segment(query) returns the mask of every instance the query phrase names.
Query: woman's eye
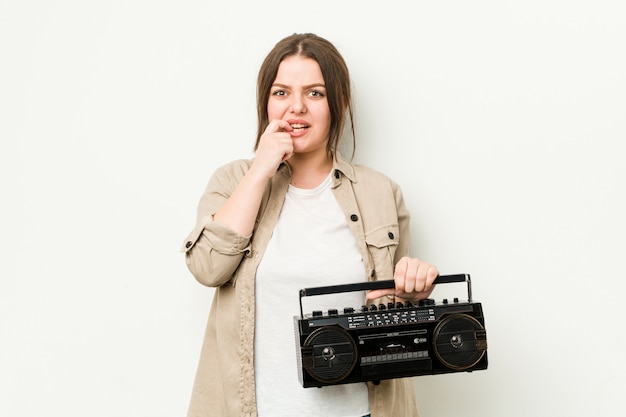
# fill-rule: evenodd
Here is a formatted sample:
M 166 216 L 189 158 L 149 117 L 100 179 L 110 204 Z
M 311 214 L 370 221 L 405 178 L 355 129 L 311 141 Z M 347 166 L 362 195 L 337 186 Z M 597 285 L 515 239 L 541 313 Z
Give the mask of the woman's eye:
M 323 92 L 315 90 L 312 90 L 309 94 L 314 97 L 324 97 L 324 96 Z
M 285 96 L 286 94 L 287 93 L 283 90 L 274 90 L 276 91 L 272 92 L 272 95 L 277 96 Z

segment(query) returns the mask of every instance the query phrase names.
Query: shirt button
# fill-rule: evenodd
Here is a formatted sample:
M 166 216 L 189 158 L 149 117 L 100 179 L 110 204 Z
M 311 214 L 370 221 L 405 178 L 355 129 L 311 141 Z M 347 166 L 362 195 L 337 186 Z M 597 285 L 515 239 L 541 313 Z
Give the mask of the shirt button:
M 393 240 L 394 238 L 394 234 L 391 232 L 389 232 L 388 235 L 389 238 Z
M 334 174 L 335 178 L 339 179 L 340 178 L 340 174 L 338 170 L 335 170 Z
M 351 220 L 355 222 L 358 221 L 358 216 L 356 214 L 352 214 L 350 217 Z
M 185 246 L 187 249 L 191 247 L 192 246 L 192 242 L 191 241 L 187 241 Z

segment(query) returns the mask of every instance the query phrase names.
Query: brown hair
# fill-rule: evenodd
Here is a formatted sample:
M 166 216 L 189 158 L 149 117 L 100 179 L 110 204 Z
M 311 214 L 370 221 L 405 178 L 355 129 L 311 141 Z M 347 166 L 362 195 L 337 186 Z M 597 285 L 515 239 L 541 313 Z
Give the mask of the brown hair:
M 330 155 L 334 155 L 340 140 L 346 117 L 346 111 L 348 112 L 353 143 L 353 155 L 355 138 L 353 116 L 353 109 L 349 71 L 343 58 L 334 45 L 327 40 L 311 33 L 294 34 L 279 41 L 266 57 L 260 68 L 257 80 L 257 107 L 258 123 L 257 138 L 254 148 L 256 152 L 261 137 L 269 123 L 267 109 L 271 87 L 276 77 L 280 63 L 286 58 L 292 56 L 301 56 L 313 59 L 319 64 L 326 87 L 327 99 L 331 118 L 327 150 Z

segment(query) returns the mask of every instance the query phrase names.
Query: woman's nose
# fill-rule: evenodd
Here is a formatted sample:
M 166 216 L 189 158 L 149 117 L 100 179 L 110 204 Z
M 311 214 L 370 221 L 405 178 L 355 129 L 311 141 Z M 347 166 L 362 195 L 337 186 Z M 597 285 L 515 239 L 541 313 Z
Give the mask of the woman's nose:
M 306 107 L 304 102 L 302 98 L 294 95 L 292 99 L 292 102 L 290 107 L 290 111 L 295 114 L 304 114 L 306 111 Z

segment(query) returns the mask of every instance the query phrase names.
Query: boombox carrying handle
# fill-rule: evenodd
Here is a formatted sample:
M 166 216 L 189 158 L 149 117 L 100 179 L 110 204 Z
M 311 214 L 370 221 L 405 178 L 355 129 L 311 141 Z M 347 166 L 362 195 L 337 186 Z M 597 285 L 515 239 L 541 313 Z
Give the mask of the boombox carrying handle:
M 347 284 L 319 287 L 306 288 L 300 290 L 300 309 L 301 317 L 304 318 L 302 303 L 302 298 L 309 296 L 332 294 L 345 292 L 349 292 L 369 290 L 394 288 L 395 284 L 394 280 L 383 280 L 379 281 L 372 281 L 360 283 Z M 455 274 L 453 275 L 439 275 L 435 280 L 433 284 L 455 283 L 462 282 L 467 282 L 468 302 L 472 303 L 471 279 L 469 274 Z

